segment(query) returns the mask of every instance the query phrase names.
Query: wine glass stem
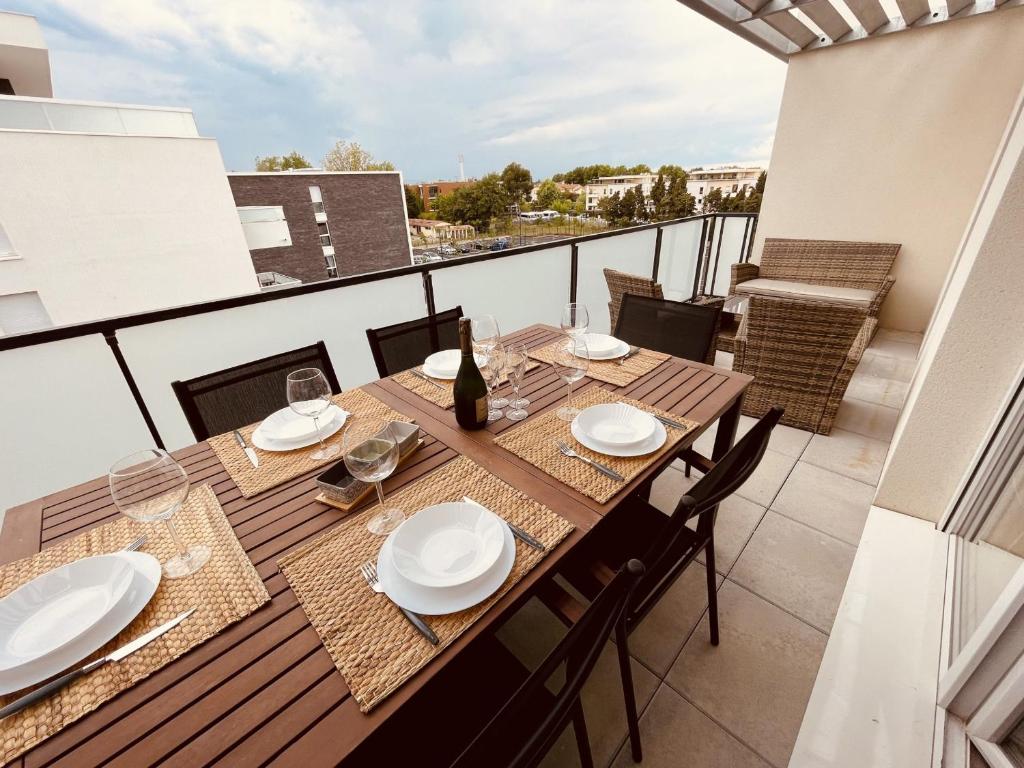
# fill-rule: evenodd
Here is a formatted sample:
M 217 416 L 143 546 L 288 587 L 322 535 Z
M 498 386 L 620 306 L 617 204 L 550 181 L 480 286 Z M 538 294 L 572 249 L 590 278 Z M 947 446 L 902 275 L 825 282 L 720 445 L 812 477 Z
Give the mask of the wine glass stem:
M 383 492 L 382 487 L 382 483 L 379 481 L 374 483 L 377 493 L 380 504 L 383 510 L 385 505 L 385 501 Z
M 164 521 L 174 544 L 182 558 L 187 560 L 190 557 L 189 553 L 170 518 L 169 518 Z
M 321 435 L 319 424 L 317 415 L 313 417 L 315 427 L 321 450 L 326 450 L 325 444 Z
M 567 405 L 571 405 L 573 385 L 572 379 L 567 381 L 568 390 L 567 401 Z

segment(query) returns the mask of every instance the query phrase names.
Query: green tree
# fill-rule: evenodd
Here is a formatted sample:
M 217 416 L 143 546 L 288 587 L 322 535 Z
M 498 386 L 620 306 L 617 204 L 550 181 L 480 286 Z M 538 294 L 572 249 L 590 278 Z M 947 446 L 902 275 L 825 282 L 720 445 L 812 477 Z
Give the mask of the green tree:
M 490 228 L 492 219 L 508 215 L 507 209 L 509 202 L 501 177 L 495 173 L 490 173 L 472 185 L 459 188 L 450 193 L 439 197 L 436 206 L 439 216 L 447 222 L 471 224 L 481 232 L 485 232 Z
M 633 174 L 644 174 L 651 173 L 651 168 L 646 164 L 641 163 L 633 166 L 627 169 L 624 173 Z
M 419 190 L 415 185 L 405 185 L 404 189 L 405 195 L 408 218 L 419 218 L 423 212 L 423 205 Z
M 514 203 L 520 203 L 529 196 L 533 186 L 532 176 L 528 169 L 516 162 L 511 162 L 503 170 L 500 177 L 503 188 L 510 201 Z
M 766 171 L 762 171 L 759 175 L 754 188 L 755 192 L 759 194 L 763 195 L 765 190 L 767 175 Z
M 536 195 L 536 205 L 538 210 L 555 209 L 555 203 L 563 198 L 561 191 L 556 183 L 551 180 L 545 180 L 539 186 Z
M 335 145 L 325 156 L 323 160 L 324 169 L 330 171 L 394 171 L 395 167 L 390 161 L 376 161 L 371 154 L 354 141 L 338 140 Z
M 721 189 L 716 187 L 712 189 L 705 195 L 703 205 L 703 212 L 706 213 L 716 212 L 722 210 L 723 200 L 723 195 Z
M 264 172 L 273 171 L 282 171 L 295 169 L 312 168 L 312 165 L 298 152 L 293 150 L 291 153 L 283 156 L 276 156 L 272 155 L 263 157 L 259 156 L 255 157 L 255 170 Z
M 651 215 L 648 207 L 648 203 L 642 189 L 642 185 L 638 184 L 635 188 L 634 210 L 632 220 L 637 223 L 648 222 Z
M 664 175 L 660 171 L 651 191 L 651 204 L 655 220 L 661 220 L 664 218 L 665 204 L 668 192 Z

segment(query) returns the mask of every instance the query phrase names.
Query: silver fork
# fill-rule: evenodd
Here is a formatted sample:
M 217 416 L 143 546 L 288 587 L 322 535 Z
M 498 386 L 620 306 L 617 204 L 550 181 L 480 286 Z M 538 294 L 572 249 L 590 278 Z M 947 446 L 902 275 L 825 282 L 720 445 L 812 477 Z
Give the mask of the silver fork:
M 624 481 L 624 477 L 612 469 L 583 455 L 576 453 L 569 445 L 559 439 L 556 443 L 562 454 L 570 458 L 575 458 L 580 460 L 612 479 L 619 481 Z
M 127 551 L 132 552 L 137 551 L 143 546 L 144 546 L 147 540 L 147 535 L 143 535 L 134 540 L 124 547 L 122 551 Z
M 400 606 L 392 600 L 410 623 L 433 645 L 437 645 L 439 641 L 437 636 L 419 615 Z M 392 599 L 384 593 L 384 588 L 380 584 L 375 564 L 371 561 L 367 561 L 360 568 L 360 572 L 366 582 L 374 592 L 384 594 L 390 600 Z
M 631 345 L 629 351 L 618 359 L 618 364 L 623 365 L 626 360 L 635 355 L 639 353 L 640 349 L 637 345 Z

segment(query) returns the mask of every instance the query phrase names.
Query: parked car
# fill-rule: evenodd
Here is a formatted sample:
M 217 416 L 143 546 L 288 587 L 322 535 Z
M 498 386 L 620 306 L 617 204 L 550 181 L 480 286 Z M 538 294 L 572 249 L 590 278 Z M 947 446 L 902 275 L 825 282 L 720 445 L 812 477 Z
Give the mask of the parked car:
M 475 248 L 479 245 L 475 243 L 465 243 L 460 245 L 458 249 L 460 253 L 467 254 L 472 252 Z
M 457 252 L 455 248 L 449 244 L 441 244 L 438 249 L 438 253 L 442 256 L 453 256 L 457 254 Z
M 506 249 L 510 247 L 510 243 L 509 238 L 505 237 L 501 237 L 496 239 L 490 246 L 490 251 L 498 251 Z
M 488 247 L 482 243 L 477 241 L 472 243 L 473 248 L 479 250 L 486 250 Z

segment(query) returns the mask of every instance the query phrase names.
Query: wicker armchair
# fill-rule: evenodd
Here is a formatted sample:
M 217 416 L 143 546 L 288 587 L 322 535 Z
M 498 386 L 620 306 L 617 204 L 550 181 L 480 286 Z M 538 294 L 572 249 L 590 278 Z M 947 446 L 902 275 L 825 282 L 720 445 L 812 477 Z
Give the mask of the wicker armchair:
M 889 274 L 901 244 L 884 243 L 766 238 L 759 264 L 744 263 L 732 265 L 730 294 L 756 294 L 834 302 L 864 307 L 870 317 L 877 317 L 881 306 L 896 279 Z M 757 279 L 757 285 L 744 288 L 743 284 Z
M 743 413 L 760 418 L 772 405 L 785 408 L 782 424 L 827 435 L 831 432 L 838 409 L 851 377 L 874 331 L 877 321 L 861 308 L 831 303 L 775 298 L 751 295 L 749 308 L 742 321 L 734 342 L 733 370 L 754 376 L 754 381 L 748 389 L 742 407 Z
M 610 318 L 610 328 L 613 332 L 616 327 L 619 310 L 621 306 L 623 295 L 628 294 L 660 299 L 664 298 L 661 285 L 650 279 L 622 272 L 607 267 L 603 271 L 607 283 L 610 299 L 608 306 Z

